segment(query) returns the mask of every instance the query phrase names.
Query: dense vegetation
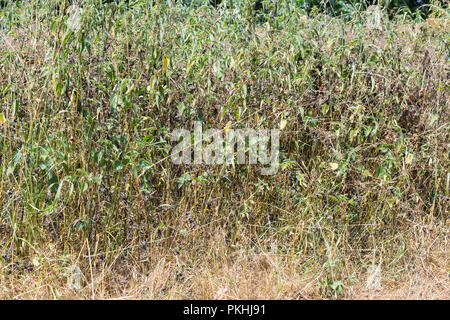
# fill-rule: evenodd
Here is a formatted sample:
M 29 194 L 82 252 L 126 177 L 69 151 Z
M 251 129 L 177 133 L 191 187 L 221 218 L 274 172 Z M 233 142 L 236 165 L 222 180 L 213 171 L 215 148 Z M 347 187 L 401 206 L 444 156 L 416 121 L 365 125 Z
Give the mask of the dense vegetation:
M 383 288 L 409 287 L 397 296 L 411 297 L 417 294 L 448 297 L 449 241 L 449 86 L 448 7 L 431 5 L 426 18 L 400 10 L 393 14 L 385 7 L 379 11 L 380 24 L 369 23 L 371 15 L 361 5 L 343 6 L 351 1 L 329 1 L 330 6 L 340 5 L 345 16 L 301 6 L 308 1 L 277 1 L 276 8 L 266 1 L 260 13 L 253 12 L 254 1 L 234 1 L 232 6 L 193 5 L 175 1 L 84 1 L 81 9 L 68 6 L 68 1 L 35 0 L 9 3 L 0 12 L 0 297 L 45 297 L 248 298 L 361 297 L 368 269 L 379 265 L 383 271 Z M 275 176 L 261 176 L 258 165 L 214 166 L 198 165 L 182 166 L 171 163 L 169 133 L 178 127 L 191 130 L 195 120 L 201 120 L 205 128 L 281 128 L 280 169 Z M 67 268 L 80 274 L 80 283 L 67 285 Z

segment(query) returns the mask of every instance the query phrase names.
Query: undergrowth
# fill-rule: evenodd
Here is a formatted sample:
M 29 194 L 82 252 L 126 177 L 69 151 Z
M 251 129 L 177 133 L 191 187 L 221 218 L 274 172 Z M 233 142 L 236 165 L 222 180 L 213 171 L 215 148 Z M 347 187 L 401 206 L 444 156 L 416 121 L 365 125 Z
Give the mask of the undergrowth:
M 383 287 L 395 288 L 400 283 L 417 283 L 419 275 L 435 280 L 432 287 L 448 298 L 449 166 L 449 55 L 448 9 L 433 8 L 428 20 L 400 13 L 391 19 L 382 11 L 380 28 L 367 25 L 367 11 L 356 11 L 344 18 L 322 14 L 308 15 L 291 1 L 279 1 L 276 14 L 260 19 L 252 13 L 250 1 L 242 1 L 232 8 L 204 6 L 190 7 L 177 2 L 151 1 L 108 2 L 85 0 L 80 10 L 56 0 L 15 2 L 0 10 L 0 298 L 51 297 L 101 298 L 118 297 L 157 298 L 342 298 L 359 296 L 364 290 L 366 270 L 378 264 L 383 271 Z M 177 128 L 192 130 L 195 120 L 201 120 L 204 128 L 283 128 L 280 140 L 280 170 L 273 176 L 260 176 L 258 165 L 174 165 L 170 160 L 170 133 Z M 80 285 L 67 285 L 67 268 L 76 265 L 80 271 Z

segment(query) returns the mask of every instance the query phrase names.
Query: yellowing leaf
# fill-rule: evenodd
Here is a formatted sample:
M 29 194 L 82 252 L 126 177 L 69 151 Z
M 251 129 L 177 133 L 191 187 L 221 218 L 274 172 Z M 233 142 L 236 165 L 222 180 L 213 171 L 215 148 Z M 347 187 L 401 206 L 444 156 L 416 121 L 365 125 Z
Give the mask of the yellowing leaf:
M 72 106 L 76 105 L 77 99 L 77 95 L 75 91 L 73 91 L 71 96 L 71 100 L 69 104 L 69 106 Z
M 350 138 L 350 141 L 351 143 L 358 134 L 359 132 L 359 129 L 353 129 L 352 131 L 351 129 L 349 140 Z
M 287 121 L 286 120 L 282 120 L 280 123 L 280 127 L 279 125 L 280 130 L 283 130 L 286 126 L 287 125 Z
M 188 65 L 186 69 L 186 75 L 190 73 L 189 72 L 191 68 L 194 63 L 194 61 L 191 61 Z
M 163 67 L 162 74 L 165 74 L 167 70 L 170 60 L 169 56 L 168 55 L 164 55 L 163 60 Z
M 226 125 L 224 129 L 224 133 L 227 134 L 229 130 L 230 129 L 232 124 L 230 120 Z
M 259 124 L 259 114 L 257 113 L 256 112 L 254 116 L 255 120 L 255 123 L 258 124 Z
M 6 121 L 6 119 L 3 113 L 0 113 L 0 125 L 3 125 Z
M 329 166 L 332 171 L 333 169 L 333 171 L 338 169 L 339 165 L 340 164 L 334 163 L 329 163 Z
M 368 177 L 372 177 L 372 174 L 366 169 L 362 172 L 363 176 Z
M 34 257 L 31 262 L 34 267 L 38 267 L 40 266 L 39 259 L 35 257 Z
M 147 87 L 147 91 L 151 92 L 152 91 L 155 89 L 155 84 L 156 86 L 157 79 L 155 75 L 151 75 L 153 76 L 151 77 L 149 86 Z
M 407 164 L 411 164 L 413 160 L 413 154 L 411 153 L 407 153 L 405 157 L 405 163 Z

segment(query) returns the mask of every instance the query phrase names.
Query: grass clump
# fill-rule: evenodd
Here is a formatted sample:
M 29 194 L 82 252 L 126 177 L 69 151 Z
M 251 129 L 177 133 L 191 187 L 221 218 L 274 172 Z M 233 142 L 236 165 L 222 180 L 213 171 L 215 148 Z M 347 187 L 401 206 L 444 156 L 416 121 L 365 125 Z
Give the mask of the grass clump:
M 368 24 L 366 11 L 355 11 L 346 19 L 318 13 L 309 17 L 296 4 L 281 0 L 276 13 L 259 22 L 245 0 L 235 7 L 185 6 L 181 3 L 158 1 L 109 2 L 86 0 L 80 7 L 56 6 L 61 0 L 12 2 L 0 11 L 0 254 L 0 297 L 7 298 L 128 298 L 353 298 L 367 295 L 397 297 L 448 297 L 449 254 L 448 249 L 449 150 L 448 9 L 434 8 L 427 21 L 400 14 L 389 20 L 381 9 L 381 28 Z M 195 120 L 202 120 L 204 128 L 275 128 L 284 127 L 280 140 L 280 170 L 273 176 L 260 176 L 258 166 L 174 165 L 170 160 L 170 132 L 178 128 L 192 129 Z M 365 288 L 366 272 L 376 265 L 382 269 L 382 288 L 375 292 Z M 81 272 L 79 285 L 68 285 L 74 265 Z

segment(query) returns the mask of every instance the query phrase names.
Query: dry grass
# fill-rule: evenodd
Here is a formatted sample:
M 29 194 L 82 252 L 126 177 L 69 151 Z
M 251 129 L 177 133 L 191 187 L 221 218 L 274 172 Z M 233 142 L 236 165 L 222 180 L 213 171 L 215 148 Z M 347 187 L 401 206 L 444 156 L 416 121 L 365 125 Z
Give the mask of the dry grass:
M 327 269 L 313 262 L 308 264 L 308 257 L 300 256 L 294 258 L 277 254 L 275 248 L 262 252 L 252 249 L 241 249 L 228 256 L 222 253 L 227 251 L 227 244 L 220 233 L 210 238 L 210 251 L 202 259 L 191 261 L 190 252 L 172 252 L 163 247 L 159 247 L 147 253 L 147 257 L 139 261 L 124 261 L 118 253 L 109 265 L 97 262 L 87 248 L 65 261 L 61 261 L 61 254 L 50 245 L 43 255 L 34 255 L 28 271 L 18 274 L 14 271 L 14 265 L 4 263 L 1 267 L 0 288 L 0 299 L 276 299 L 321 299 L 329 297 L 323 290 L 321 280 L 328 273 Z M 381 287 L 373 290 L 366 287 L 367 269 L 352 261 L 346 261 L 345 268 L 340 272 L 351 276 L 340 299 L 448 299 L 450 291 L 448 240 L 444 241 L 435 234 L 421 239 L 412 238 L 405 244 L 408 249 L 393 261 L 381 259 L 376 262 L 381 264 Z M 82 275 L 79 289 L 72 288 L 69 283 L 70 275 L 66 273 L 69 265 L 78 265 L 83 261 L 87 259 L 86 274 Z
M 0 17 L 0 299 L 449 299 L 449 123 L 448 34 L 440 24 L 447 21 L 448 9 L 434 12 L 430 21 L 415 21 L 402 17 L 384 21 L 382 30 L 367 29 L 364 12 L 355 12 L 350 22 L 324 15 L 308 18 L 296 6 L 278 8 L 277 15 L 260 24 L 242 8 L 221 11 L 205 7 L 193 13 L 183 7 L 152 6 L 140 0 L 131 8 L 86 1 L 80 31 L 73 32 L 66 25 L 67 16 L 55 15 L 51 1 L 30 1 L 28 6 L 9 6 Z M 275 176 L 260 176 L 258 166 L 179 166 L 169 162 L 169 132 L 178 128 L 190 128 L 199 117 L 207 127 L 223 129 L 230 122 L 234 128 L 278 128 L 283 120 L 286 125 L 280 141 L 281 167 Z M 380 266 L 380 288 L 367 289 L 367 270 Z M 77 266 L 81 272 L 79 286 L 69 285 L 68 268 Z

